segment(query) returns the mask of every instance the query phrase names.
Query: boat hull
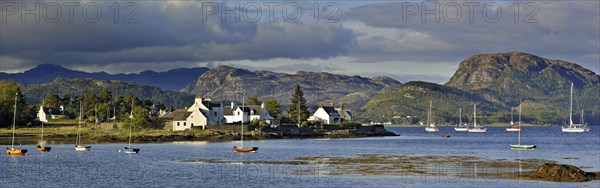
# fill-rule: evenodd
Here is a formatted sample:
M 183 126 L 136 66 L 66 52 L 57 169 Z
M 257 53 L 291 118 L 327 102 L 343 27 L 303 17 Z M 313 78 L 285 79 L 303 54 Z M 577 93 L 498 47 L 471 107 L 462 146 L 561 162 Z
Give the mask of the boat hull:
M 436 127 L 427 127 L 424 129 L 428 132 L 437 132 L 440 130 Z
M 233 151 L 236 152 L 256 152 L 257 149 L 258 151 L 258 147 L 245 148 L 237 147 L 234 146 Z
M 6 153 L 10 155 L 22 155 L 26 154 L 28 150 L 17 149 L 13 148 L 6 148 Z
M 36 149 L 39 151 L 44 152 L 50 152 L 51 148 L 51 147 L 40 146 L 38 145 Z
M 456 127 L 453 129 L 457 132 L 467 132 L 468 130 L 468 128 L 464 127 Z
M 479 133 L 483 133 L 487 132 L 487 129 L 485 128 L 476 128 L 472 129 L 468 129 L 468 132 Z
M 123 151 L 124 153 L 129 154 L 138 154 L 140 150 L 139 148 L 131 148 L 125 147 L 125 149 Z
M 536 145 L 510 145 L 511 149 L 532 149 L 536 148 Z
M 77 145 L 76 147 L 75 145 L 75 150 L 78 151 L 89 151 L 91 148 L 91 146 L 85 146 Z
M 521 131 L 520 127 L 508 127 L 507 126 L 506 131 L 511 132 L 517 132 Z
M 575 133 L 581 133 L 589 131 L 589 129 L 585 128 L 576 128 L 566 127 L 562 127 L 562 132 Z

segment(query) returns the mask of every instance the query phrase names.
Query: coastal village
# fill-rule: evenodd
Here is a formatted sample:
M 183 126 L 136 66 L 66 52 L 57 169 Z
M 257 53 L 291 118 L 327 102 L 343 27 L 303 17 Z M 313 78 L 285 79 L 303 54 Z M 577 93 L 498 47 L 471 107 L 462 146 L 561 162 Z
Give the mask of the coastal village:
M 180 109 L 176 109 L 170 112 L 161 110 L 157 113 L 150 113 L 149 116 L 157 116 L 163 119 L 166 130 L 180 131 L 189 130 L 195 127 L 202 129 L 209 127 L 215 127 L 220 125 L 233 124 L 249 123 L 253 121 L 261 121 L 273 128 L 280 126 L 280 122 L 269 114 L 267 107 L 264 102 L 260 105 L 244 105 L 233 102 L 226 106 L 223 101 L 213 100 L 209 97 L 196 97 L 192 106 Z M 343 104 L 338 108 L 331 106 L 326 106 L 321 102 L 318 109 L 306 120 L 312 124 L 335 124 L 352 121 L 352 115 L 351 111 L 345 109 Z M 37 114 L 38 120 L 46 123 L 53 119 L 66 119 L 65 114 L 64 105 L 59 108 L 45 108 L 42 104 Z M 115 117 L 110 118 L 115 120 Z

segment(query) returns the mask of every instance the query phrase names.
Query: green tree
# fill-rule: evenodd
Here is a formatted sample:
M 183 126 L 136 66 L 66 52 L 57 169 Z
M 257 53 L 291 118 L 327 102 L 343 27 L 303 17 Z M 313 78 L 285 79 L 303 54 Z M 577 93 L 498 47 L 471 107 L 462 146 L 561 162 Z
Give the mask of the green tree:
M 264 102 L 268 111 L 269 114 L 273 117 L 277 119 L 279 119 L 281 116 L 281 108 L 279 103 L 275 98 L 269 97 Z
M 287 112 L 288 118 L 289 118 L 294 122 L 298 122 L 298 118 L 301 121 L 307 120 L 309 116 L 309 112 L 306 104 L 307 102 L 303 95 L 303 92 L 299 85 L 296 85 L 294 92 L 291 99 L 290 100 L 290 105 Z
M 64 104 L 63 103 L 62 99 L 56 94 L 55 94 L 48 96 L 48 98 L 43 102 L 44 107 L 57 108 Z
M 10 81 L 0 80 L 0 98 L 0 127 L 8 128 L 12 127 L 15 103 L 15 95 L 17 98 L 17 117 L 16 122 L 17 126 L 20 126 L 32 123 L 35 117 L 34 109 L 26 104 L 25 97 L 21 92 L 19 85 L 15 81 Z
M 263 102 L 259 101 L 259 100 L 257 95 L 253 95 L 248 97 L 247 96 L 246 103 L 249 105 L 259 105 Z
M 107 103 L 112 100 L 112 92 L 109 91 L 108 88 L 104 88 L 98 95 L 99 100 L 103 103 Z

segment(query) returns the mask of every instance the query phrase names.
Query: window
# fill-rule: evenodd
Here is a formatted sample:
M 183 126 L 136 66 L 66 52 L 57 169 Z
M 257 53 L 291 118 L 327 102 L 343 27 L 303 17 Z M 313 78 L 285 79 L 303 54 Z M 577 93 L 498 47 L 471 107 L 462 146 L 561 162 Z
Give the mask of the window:
M 194 123 L 191 123 L 191 126 L 194 126 Z
M 183 125 L 186 126 L 186 122 L 183 122 Z
M 239 111 L 238 110 L 237 115 L 241 115 Z
M 177 126 L 180 126 L 180 122 L 177 122 Z
M 217 112 L 216 111 L 213 113 L 215 117 L 216 115 L 217 117 Z

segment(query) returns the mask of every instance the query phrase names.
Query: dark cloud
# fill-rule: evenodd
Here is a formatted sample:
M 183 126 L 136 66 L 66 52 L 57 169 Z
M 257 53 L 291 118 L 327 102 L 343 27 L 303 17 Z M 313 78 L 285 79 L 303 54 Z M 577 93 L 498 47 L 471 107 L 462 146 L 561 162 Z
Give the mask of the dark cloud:
M 456 64 L 466 57 L 476 54 L 521 51 L 552 59 L 561 59 L 577 63 L 595 72 L 600 72 L 600 10 L 598 1 L 569 2 L 565 1 L 533 1 L 539 10 L 535 15 L 537 23 L 522 23 L 529 10 L 524 10 L 525 3 L 521 3 L 520 22 L 515 23 L 508 5 L 513 5 L 513 1 L 499 1 L 504 15 L 497 23 L 485 22 L 480 8 L 488 1 L 473 1 L 480 3 L 475 13 L 473 23 L 469 22 L 466 7 L 462 6 L 462 18 L 454 24 L 441 17 L 440 23 L 435 23 L 430 16 L 424 24 L 419 13 L 403 19 L 402 2 L 378 3 L 363 3 L 359 6 L 342 10 L 338 17 L 340 23 L 314 23 L 311 16 L 294 23 L 286 22 L 277 17 L 275 22 L 269 22 L 264 11 L 262 19 L 255 23 L 242 20 L 236 21 L 230 16 L 223 23 L 219 16 L 208 17 L 205 21 L 202 12 L 202 1 L 134 1 L 140 11 L 134 16 L 138 23 L 123 23 L 124 16 L 119 17 L 120 23 L 115 23 L 108 6 L 115 2 L 96 1 L 105 10 L 102 19 L 96 23 L 85 22 L 77 13 L 73 23 L 69 23 L 65 13 L 59 23 L 49 23 L 43 20 L 39 23 L 20 23 L 20 16 L 10 15 L 0 28 L 0 64 L 2 70 L 16 71 L 26 69 L 42 63 L 52 63 L 82 70 L 99 70 L 121 72 L 137 72 L 147 69 L 155 70 L 202 65 L 214 62 L 236 63 L 242 61 L 249 64 L 239 66 L 258 67 L 268 70 L 287 72 L 303 67 L 307 70 L 322 70 L 348 74 L 363 71 L 353 62 L 370 63 L 383 74 L 393 74 L 413 73 L 417 67 L 409 67 L 399 70 L 383 66 L 378 63 L 387 62 L 410 63 L 414 64 L 433 63 Z M 430 4 L 438 2 L 443 6 L 450 3 L 462 4 L 467 1 L 426 1 Z M 335 66 L 314 64 L 324 59 L 332 59 Z M 286 63 L 272 64 L 274 59 L 285 59 Z M 427 80 L 440 81 L 441 77 L 428 78 L 417 76 Z M 311 3 L 302 2 L 301 7 L 310 8 Z M 404 76 L 395 76 L 401 80 L 411 80 Z M 432 75 L 441 70 L 431 69 Z
M 359 35 L 358 46 L 350 53 L 360 59 L 356 62 L 402 60 L 424 62 L 435 62 L 461 59 L 474 54 L 519 51 L 531 53 L 545 57 L 558 59 L 567 58 L 577 63 L 599 62 L 600 36 L 600 1 L 588 1 L 575 3 L 566 1 L 535 1 L 527 11 L 523 2 L 520 6 L 519 22 L 514 22 L 514 13 L 508 8 L 516 2 L 511 1 L 498 3 L 503 11 L 501 19 L 494 23 L 485 20 L 486 16 L 482 14 L 482 9 L 487 2 L 475 1 L 481 4 L 474 9 L 473 22 L 468 19 L 467 7 L 461 2 L 439 1 L 429 1 L 424 4 L 412 2 L 397 2 L 372 4 L 356 7 L 345 13 L 343 17 L 346 22 L 357 22 L 350 26 Z M 444 19 L 445 15 L 441 14 L 440 22 L 436 23 L 433 16 L 427 17 L 424 24 L 420 12 L 413 15 L 404 16 L 403 9 L 408 3 L 422 9 L 423 5 L 432 7 L 433 3 L 439 3 L 441 8 L 448 4 L 456 4 L 461 5 L 462 9 L 461 19 L 454 23 Z M 522 21 L 533 11 L 533 6 L 538 8 L 533 17 L 538 22 L 534 23 L 526 23 Z M 447 18 L 453 18 L 458 14 L 448 13 Z M 598 72 L 595 66 L 585 66 Z
M 138 67 L 151 66 L 160 63 L 187 62 L 191 64 L 213 61 L 264 60 L 275 58 L 306 59 L 320 58 L 325 59 L 346 54 L 354 44 L 354 33 L 338 24 L 303 22 L 290 23 L 281 21 L 272 23 L 264 22 L 254 23 L 229 19 L 223 22 L 217 16 L 203 21 L 200 9 L 202 2 L 188 1 L 157 2 L 151 1 L 137 1 L 140 11 L 136 15 L 137 23 L 114 23 L 113 16 L 105 14 L 98 23 L 89 23 L 76 16 L 74 22 L 70 24 L 67 20 L 57 23 L 20 23 L 20 16 L 7 17 L 8 21 L 0 29 L 2 41 L 0 45 L 0 53 L 4 60 L 12 60 L 9 62 L 22 62 L 17 65 L 4 67 L 14 69 L 44 63 L 52 63 L 66 66 L 91 67 L 118 64 L 142 64 Z M 106 9 L 114 2 L 96 2 Z

